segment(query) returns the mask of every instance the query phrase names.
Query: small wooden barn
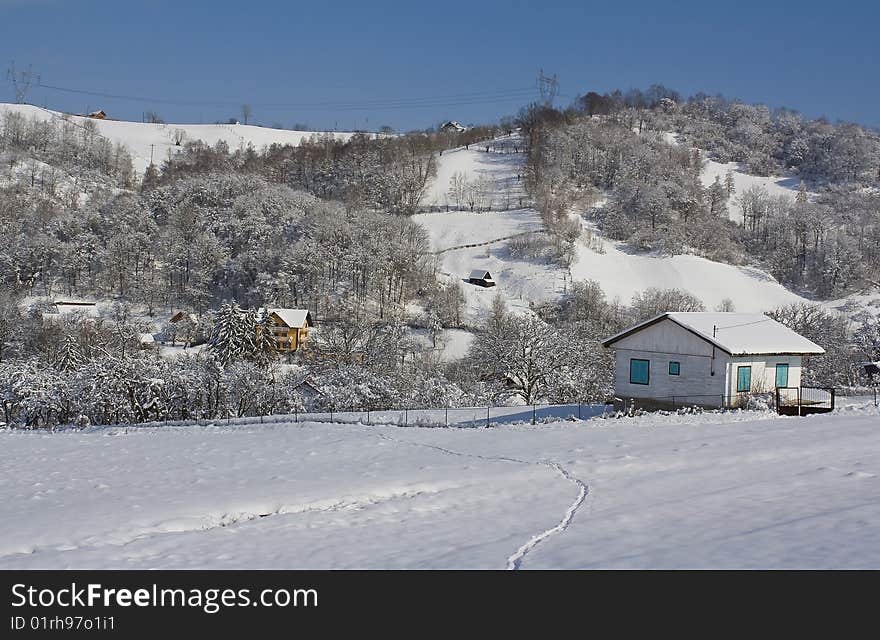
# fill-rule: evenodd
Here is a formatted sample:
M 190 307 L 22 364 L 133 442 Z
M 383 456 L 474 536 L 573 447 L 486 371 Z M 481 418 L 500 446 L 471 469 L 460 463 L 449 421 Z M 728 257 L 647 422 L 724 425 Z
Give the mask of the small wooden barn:
M 490 287 L 497 286 L 491 275 L 487 270 L 477 269 L 471 271 L 468 280 L 469 283 L 479 286 L 486 287 Z
M 771 395 L 779 389 L 801 389 L 801 368 L 803 356 L 824 354 L 824 349 L 764 314 L 732 313 L 675 312 L 665 313 L 638 324 L 603 341 L 602 345 L 615 351 L 615 401 L 625 406 L 630 404 L 649 409 L 693 405 L 712 407 L 742 406 L 754 394 Z

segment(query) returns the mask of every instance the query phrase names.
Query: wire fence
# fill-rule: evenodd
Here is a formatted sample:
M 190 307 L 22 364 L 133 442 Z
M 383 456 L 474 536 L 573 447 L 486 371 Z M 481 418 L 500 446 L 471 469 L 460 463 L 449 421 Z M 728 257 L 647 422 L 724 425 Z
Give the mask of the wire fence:
M 186 420 L 167 420 L 142 423 L 148 426 L 189 426 L 275 424 L 315 422 L 346 424 L 387 425 L 406 427 L 457 427 L 462 428 L 489 427 L 507 424 L 535 424 L 554 421 L 573 420 L 583 420 L 614 412 L 610 404 L 587 403 L 578 404 L 458 407 L 425 409 L 419 408 L 385 409 L 373 410 L 369 409 L 338 411 L 297 411 L 290 413 L 243 417 L 201 418 Z

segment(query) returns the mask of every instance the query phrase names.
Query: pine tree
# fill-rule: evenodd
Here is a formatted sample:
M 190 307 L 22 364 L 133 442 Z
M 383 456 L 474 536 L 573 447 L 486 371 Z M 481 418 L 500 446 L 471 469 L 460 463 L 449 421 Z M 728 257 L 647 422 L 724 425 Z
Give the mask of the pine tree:
M 158 170 L 154 164 L 150 164 L 146 169 L 143 176 L 141 186 L 141 191 L 148 191 L 156 187 L 160 178 Z
M 276 358 L 278 352 L 275 337 L 273 330 L 275 324 L 268 311 L 264 311 L 260 317 L 250 314 L 249 315 L 254 325 L 254 346 L 251 356 L 255 363 L 266 369 Z
M 232 362 L 252 356 L 254 352 L 255 330 L 255 321 L 252 313 L 243 311 L 235 302 L 223 304 L 214 316 L 214 327 L 208 342 L 210 350 L 219 363 L 225 367 Z
M 725 179 L 725 187 L 727 192 L 728 198 L 732 196 L 735 192 L 735 178 L 733 170 L 729 169 L 726 174 Z
M 710 214 L 715 215 L 721 213 L 725 206 L 727 198 L 727 193 L 720 180 L 720 176 L 716 175 L 715 180 L 708 190 L 708 196 L 710 208 Z
M 84 360 L 79 350 L 79 346 L 75 337 L 71 335 L 67 335 L 64 340 L 59 350 L 55 365 L 58 370 L 63 371 L 69 371 L 78 367 Z

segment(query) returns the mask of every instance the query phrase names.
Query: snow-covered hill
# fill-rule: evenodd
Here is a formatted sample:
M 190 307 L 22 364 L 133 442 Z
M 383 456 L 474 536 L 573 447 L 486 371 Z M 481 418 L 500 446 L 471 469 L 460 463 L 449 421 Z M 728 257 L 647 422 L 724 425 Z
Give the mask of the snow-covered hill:
M 0 496 L 0 568 L 321 568 L 724 568 L 880 568 L 880 434 L 877 409 L 867 408 L 805 418 L 779 418 L 769 412 L 661 416 L 474 429 L 442 429 L 309 423 L 247 426 L 109 427 L 86 433 L 0 432 L 0 466 L 6 470 Z
M 414 218 L 427 228 L 434 250 L 439 252 L 440 273 L 451 279 L 465 279 L 472 269 L 488 269 L 498 284 L 497 288 L 485 289 L 464 284 L 468 310 L 475 321 L 487 311 L 496 292 L 500 291 L 512 309 L 527 308 L 529 303 L 553 299 L 563 295 L 569 285 L 568 273 L 560 267 L 542 262 L 512 258 L 509 252 L 509 235 L 541 231 L 542 223 L 537 212 L 530 208 L 517 208 L 523 195 L 519 185 L 525 156 L 520 153 L 508 153 L 516 142 L 516 138 L 503 138 L 485 150 L 486 144 L 444 152 L 438 159 L 438 174 L 423 202 L 431 206 L 449 206 L 450 181 L 455 174 L 463 174 L 470 180 L 484 179 L 491 189 L 491 210 L 487 212 L 453 211 L 420 214 Z M 576 248 L 576 257 L 571 269 L 572 280 L 598 280 L 609 299 L 617 298 L 628 304 L 634 294 L 650 287 L 685 289 L 700 298 L 708 309 L 713 309 L 726 298 L 732 300 L 736 309 L 743 312 L 761 312 L 804 299 L 779 284 L 770 274 L 758 269 L 729 265 L 690 255 L 669 256 L 634 253 L 621 244 L 603 238 L 597 230 L 584 222 L 584 233 Z M 752 176 L 740 175 L 738 184 L 744 188 Z M 458 246 L 491 242 L 485 245 L 454 249 Z M 512 208 L 507 209 L 510 191 L 514 193 Z
M 293 131 L 238 124 L 156 124 L 115 120 L 100 120 L 68 115 L 31 105 L 9 104 L 0 104 L 0 112 L 11 111 L 22 113 L 25 117 L 43 120 L 54 118 L 68 118 L 78 125 L 88 119 L 95 123 L 100 134 L 113 142 L 125 145 L 131 153 L 135 170 L 141 174 L 149 164 L 151 158 L 158 165 L 179 150 L 173 138 L 177 130 L 184 131 L 185 141 L 201 140 L 211 146 L 222 140 L 228 144 L 231 150 L 250 144 L 258 149 L 275 143 L 280 144 L 298 145 L 304 139 L 323 132 Z M 329 132 L 341 139 L 347 139 L 354 134 L 346 132 Z

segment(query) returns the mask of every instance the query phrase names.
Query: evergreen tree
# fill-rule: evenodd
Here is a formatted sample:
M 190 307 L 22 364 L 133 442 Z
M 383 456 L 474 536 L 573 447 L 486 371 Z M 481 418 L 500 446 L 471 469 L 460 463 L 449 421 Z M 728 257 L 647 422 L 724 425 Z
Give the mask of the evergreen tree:
M 275 337 L 273 330 L 276 325 L 267 310 L 259 316 L 249 314 L 254 324 L 254 346 L 251 357 L 256 364 L 266 369 L 276 358 L 278 353 Z
M 724 183 L 728 198 L 732 196 L 735 192 L 735 178 L 733 170 L 729 169 L 726 174 Z
M 78 367 L 84 360 L 80 352 L 78 343 L 75 337 L 71 335 L 66 335 L 60 349 L 59 349 L 55 365 L 58 370 L 63 371 L 69 371 Z
M 235 302 L 227 302 L 222 305 L 214 315 L 214 327 L 208 342 L 210 350 L 219 363 L 226 368 L 230 363 L 253 356 L 254 351 L 255 333 L 255 323 L 252 313 L 243 311 Z

